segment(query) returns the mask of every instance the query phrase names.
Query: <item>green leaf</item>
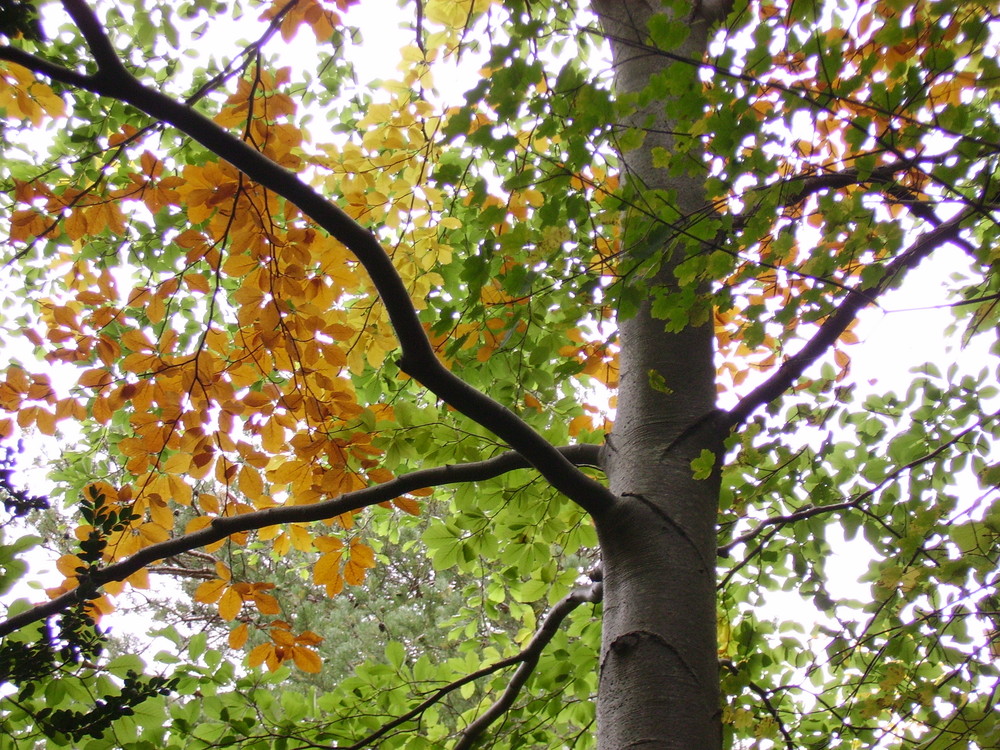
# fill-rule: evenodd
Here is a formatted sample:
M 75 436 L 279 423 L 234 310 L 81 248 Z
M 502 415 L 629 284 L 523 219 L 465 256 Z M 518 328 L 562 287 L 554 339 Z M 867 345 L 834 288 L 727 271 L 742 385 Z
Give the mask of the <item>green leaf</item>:
M 716 462 L 716 454 L 708 449 L 702 449 L 698 457 L 691 461 L 691 467 L 694 479 L 699 480 L 707 479 L 712 475 Z

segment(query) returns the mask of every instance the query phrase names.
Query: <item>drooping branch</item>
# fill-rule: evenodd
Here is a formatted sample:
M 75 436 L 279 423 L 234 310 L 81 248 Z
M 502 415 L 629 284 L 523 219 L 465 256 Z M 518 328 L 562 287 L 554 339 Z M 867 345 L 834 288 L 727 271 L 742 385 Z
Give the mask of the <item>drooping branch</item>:
M 466 728 L 453 750 L 468 750 L 473 747 L 485 731 L 499 718 L 511 708 L 521 689 L 537 666 L 541 653 L 557 632 L 563 621 L 570 613 L 583 603 L 599 603 L 603 596 L 603 583 L 597 582 L 592 584 L 576 588 L 553 607 L 532 639 L 518 657 L 521 662 L 500 698 Z
M 466 750 L 497 717 L 509 708 L 524 682 L 536 666 L 541 653 L 553 637 L 566 617 L 580 605 L 587 602 L 596 603 L 602 601 L 603 591 L 602 583 L 598 581 L 588 585 L 577 587 L 553 607 L 528 645 L 517 654 L 470 673 L 440 688 L 411 710 L 387 723 L 374 732 L 351 745 L 344 746 L 342 750 L 360 750 L 371 747 L 387 733 L 420 716 L 428 709 L 459 688 L 514 665 L 519 665 L 500 700 L 467 728 L 452 750 Z M 485 717 L 497 714 L 484 723 Z M 496 710 L 502 704 L 502 709 Z
M 126 103 L 180 130 L 266 188 L 286 199 L 351 251 L 367 271 L 386 310 L 402 350 L 397 366 L 448 404 L 498 436 L 534 466 L 551 485 L 592 514 L 599 514 L 615 501 L 609 490 L 574 466 L 563 454 L 508 408 L 473 387 L 447 369 L 437 357 L 416 312 L 406 288 L 391 259 L 374 234 L 295 175 L 186 104 L 144 85 L 125 69 L 95 12 L 82 0 L 63 0 L 63 6 L 81 31 L 97 64 L 97 72 L 87 76 L 8 46 L 0 46 L 0 59 L 10 60 L 57 81 Z
M 739 401 L 737 405 L 718 419 L 717 424 L 722 430 L 728 430 L 743 423 L 756 409 L 777 399 L 801 376 L 808 367 L 825 353 L 848 328 L 863 308 L 872 303 L 883 293 L 893 286 L 901 276 L 914 267 L 935 250 L 958 237 L 963 222 L 970 217 L 971 209 L 959 214 L 922 235 L 909 247 L 888 263 L 880 280 L 868 286 L 850 290 L 844 300 L 825 320 L 814 335 L 799 351 L 784 362 L 773 375 Z
M 328 519 L 388 501 L 401 495 L 422 488 L 490 479 L 517 469 L 531 468 L 531 464 L 518 452 L 507 452 L 489 459 L 464 464 L 448 465 L 415 471 L 381 484 L 354 491 L 323 502 L 307 505 L 273 507 L 241 515 L 216 518 L 204 529 L 146 547 L 125 560 L 110 565 L 90 575 L 85 582 L 86 588 L 94 589 L 113 581 L 120 581 L 156 562 L 220 541 L 233 534 L 285 523 L 305 523 Z M 0 622 L 0 638 L 53 615 L 80 603 L 80 589 L 76 589 Z M 600 448 L 592 445 L 574 445 L 555 449 L 562 459 L 574 465 L 596 465 Z

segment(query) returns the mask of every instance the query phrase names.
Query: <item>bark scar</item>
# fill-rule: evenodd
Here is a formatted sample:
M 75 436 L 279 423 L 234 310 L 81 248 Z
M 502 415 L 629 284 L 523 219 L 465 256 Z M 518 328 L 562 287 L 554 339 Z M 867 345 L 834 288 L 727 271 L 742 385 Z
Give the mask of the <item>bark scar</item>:
M 701 549 L 695 542 L 686 529 L 666 512 L 641 494 L 628 492 L 624 492 L 621 497 L 631 497 L 638 500 L 664 521 L 687 541 L 690 547 L 695 551 L 706 570 L 714 569 L 714 561 L 711 565 L 706 559 Z
M 681 651 L 659 634 L 648 630 L 640 629 L 621 634 L 609 644 L 607 654 L 600 666 L 601 677 L 603 677 L 606 662 L 612 653 L 626 654 L 637 648 L 641 640 L 650 640 L 662 646 L 671 652 L 683 666 L 690 675 L 695 683 L 700 685 L 702 681 L 698 674 L 687 661 Z
M 661 456 L 663 459 L 675 448 L 706 426 L 712 428 L 714 432 L 721 432 L 720 427 L 722 426 L 724 417 L 729 413 L 724 410 L 715 407 L 696 419 L 685 428 L 675 437 L 671 441 L 662 451 Z

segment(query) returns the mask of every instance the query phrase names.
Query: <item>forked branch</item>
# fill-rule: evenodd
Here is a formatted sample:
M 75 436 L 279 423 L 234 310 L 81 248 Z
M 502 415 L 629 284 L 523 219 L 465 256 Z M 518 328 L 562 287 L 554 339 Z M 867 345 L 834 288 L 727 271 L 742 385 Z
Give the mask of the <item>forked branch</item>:
M 543 649 L 552 639 L 567 616 L 583 603 L 599 603 L 603 597 L 603 584 L 598 582 L 588 585 L 579 587 L 573 590 L 553 607 L 532 639 L 518 657 L 521 662 L 500 698 L 466 728 L 453 750 L 469 750 L 492 724 L 512 707 L 520 691 L 536 667 Z

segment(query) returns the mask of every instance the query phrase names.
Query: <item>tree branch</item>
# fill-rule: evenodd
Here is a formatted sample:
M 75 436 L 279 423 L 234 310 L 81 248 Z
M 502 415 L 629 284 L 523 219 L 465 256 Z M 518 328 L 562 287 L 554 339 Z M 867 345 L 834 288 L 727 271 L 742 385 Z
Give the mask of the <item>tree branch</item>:
M 511 410 L 476 389 L 448 370 L 436 355 L 391 258 L 373 234 L 299 178 L 189 106 L 142 84 L 125 69 L 94 11 L 82 0 L 62 0 L 64 7 L 80 29 L 98 64 L 97 72 L 88 77 L 7 47 L 0 48 L 0 59 L 9 59 L 60 81 L 132 105 L 153 118 L 172 125 L 264 187 L 285 198 L 336 239 L 345 245 L 365 267 L 386 309 L 401 348 L 398 367 L 464 415 L 491 431 L 524 457 L 554 487 L 594 516 L 608 509 L 615 501 L 608 489 L 573 465 L 549 442 Z
M 767 535 L 735 565 L 727 571 L 717 587 L 721 591 L 741 568 L 749 563 L 784 526 L 802 520 L 820 515 L 845 511 L 856 510 L 883 488 L 904 474 L 934 459 L 976 430 L 995 420 L 1000 418 L 1000 410 L 987 415 L 973 425 L 957 433 L 949 440 L 943 443 L 928 453 L 901 466 L 897 467 L 872 487 L 846 500 L 838 502 L 819 505 L 809 505 L 787 514 L 772 516 L 760 521 L 755 527 L 724 545 L 718 547 L 718 557 L 727 558 L 734 548 L 740 545 L 749 543 L 766 531 Z M 877 518 L 872 512 L 862 511 Z M 883 525 L 888 528 L 887 524 L 882 520 Z
M 850 168 L 839 171 L 830 171 L 817 175 L 786 180 L 782 185 L 790 185 L 797 179 L 801 180 L 802 184 L 799 190 L 792 196 L 780 202 L 781 206 L 792 206 L 823 190 L 843 188 L 853 185 L 870 184 L 886 185 L 883 193 L 897 203 L 906 207 L 912 214 L 936 227 L 943 223 L 930 205 L 919 200 L 916 191 L 895 182 L 895 174 L 914 168 L 920 168 L 920 163 L 927 161 L 922 159 L 902 160 L 875 168 L 864 179 L 857 168 Z M 974 253 L 974 246 L 962 237 L 956 237 L 951 240 L 967 253 Z
M 823 322 L 814 336 L 794 355 L 787 359 L 771 377 L 740 400 L 733 409 L 722 414 L 718 421 L 719 427 L 725 431 L 743 423 L 756 409 L 777 399 L 799 378 L 808 367 L 828 350 L 853 321 L 864 307 L 872 303 L 896 282 L 899 277 L 918 264 L 941 245 L 957 238 L 963 221 L 970 217 L 971 210 L 966 210 L 922 235 L 907 249 L 902 252 L 887 265 L 880 280 L 866 288 L 852 289 L 838 307 Z
M 12 62 L 55 81 L 71 86 L 88 90 L 93 83 L 92 77 L 49 61 L 17 48 L 6 45 L 0 45 L 0 59 Z
M 764 86 L 793 96 L 810 105 L 836 115 L 824 102 L 830 97 L 827 92 L 770 79 L 764 82 L 752 75 L 735 70 L 726 69 L 707 60 L 696 59 L 637 40 L 610 34 L 595 25 L 580 26 L 580 31 L 636 50 L 644 54 L 659 56 L 700 69 L 705 68 L 715 74 L 753 86 Z M 837 100 L 855 106 L 857 112 L 866 110 L 881 115 L 897 118 L 911 124 L 927 126 L 915 117 L 880 106 L 870 101 L 863 101 L 849 97 L 839 96 Z M 996 142 L 974 135 L 969 135 L 944 127 L 935 122 L 935 129 L 939 132 L 963 142 L 984 146 L 994 152 L 1000 150 L 1000 141 Z M 844 120 L 849 127 L 860 128 L 864 126 L 838 115 L 839 120 Z
M 500 698 L 466 728 L 453 750 L 469 750 L 490 725 L 511 708 L 521 689 L 537 666 L 541 653 L 554 636 L 565 618 L 582 603 L 599 603 L 603 597 L 603 583 L 597 582 L 589 585 L 578 587 L 557 603 L 547 615 L 542 625 L 522 652 L 518 655 L 517 660 L 521 662 Z
M 158 561 L 219 541 L 235 533 L 286 523 L 304 523 L 327 519 L 385 502 L 408 492 L 427 487 L 490 479 L 517 469 L 531 468 L 531 464 L 519 453 L 507 452 L 492 458 L 464 464 L 448 465 L 415 471 L 381 484 L 354 491 L 329 500 L 311 505 L 273 507 L 241 515 L 215 518 L 210 525 L 201 530 L 146 547 L 125 560 L 112 564 L 90 575 L 86 582 L 86 588 L 96 588 L 112 581 L 120 581 Z M 78 588 L 0 622 L 0 638 L 28 625 L 45 619 L 80 602 L 80 592 Z M 575 465 L 596 465 L 600 448 L 593 445 L 574 445 L 555 449 L 562 459 Z
M 520 664 L 499 702 L 490 708 L 491 712 L 511 692 L 512 686 L 526 668 L 526 673 L 511 697 L 512 702 L 518 690 L 537 663 L 539 654 L 552 638 L 563 620 L 583 602 L 601 602 L 603 590 L 600 581 L 590 585 L 576 588 L 554 606 L 529 644 L 519 653 L 473 672 L 438 689 L 428 698 L 404 714 L 383 725 L 377 730 L 352 745 L 346 746 L 341 750 L 360 750 L 374 746 L 376 741 L 392 730 L 416 718 L 456 689 L 515 664 Z M 468 734 L 484 717 L 480 717 L 468 727 L 453 750 L 468 748 L 470 744 L 493 719 L 486 723 L 472 738 Z M 332 746 L 325 746 L 332 750 Z

